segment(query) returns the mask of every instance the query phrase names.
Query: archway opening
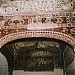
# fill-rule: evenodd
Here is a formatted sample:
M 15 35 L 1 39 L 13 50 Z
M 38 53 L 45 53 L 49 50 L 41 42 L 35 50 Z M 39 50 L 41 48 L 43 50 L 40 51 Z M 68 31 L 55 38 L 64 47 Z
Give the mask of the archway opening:
M 72 47 L 67 43 L 60 40 L 58 40 L 50 38 L 45 38 L 41 37 L 39 38 L 28 38 L 15 40 L 8 43 L 4 45 L 1 49 L 1 53 L 7 58 L 9 69 L 9 75 L 15 75 L 15 71 L 17 70 L 18 72 L 19 70 L 25 72 L 23 73 L 30 72 L 50 72 L 51 74 L 52 75 L 59 75 L 57 74 L 65 75 L 69 75 L 68 73 L 70 69 L 68 69 L 69 65 L 74 61 L 74 51 Z M 73 73 L 72 75 L 74 75 Z

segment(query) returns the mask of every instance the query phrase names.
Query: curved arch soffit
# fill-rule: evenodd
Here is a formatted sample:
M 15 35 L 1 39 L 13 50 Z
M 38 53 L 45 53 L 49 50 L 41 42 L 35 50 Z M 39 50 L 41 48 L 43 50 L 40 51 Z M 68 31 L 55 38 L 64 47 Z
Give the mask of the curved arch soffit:
M 75 47 L 75 38 L 72 37 L 66 34 L 57 32 L 49 31 L 27 31 L 23 32 L 20 32 L 9 34 L 1 38 L 0 39 L 0 48 L 7 43 L 18 39 L 27 38 L 39 37 L 52 38 L 59 40 L 61 40 L 68 43 L 69 44 L 74 47 Z

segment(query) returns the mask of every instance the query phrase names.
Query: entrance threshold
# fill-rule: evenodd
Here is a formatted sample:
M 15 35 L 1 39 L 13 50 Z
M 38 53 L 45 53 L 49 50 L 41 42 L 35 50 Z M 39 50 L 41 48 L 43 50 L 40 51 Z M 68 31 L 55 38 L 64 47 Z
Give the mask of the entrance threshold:
M 23 70 L 15 70 L 13 71 L 13 75 L 63 75 L 63 70 L 61 69 L 54 69 L 54 72 L 26 72 Z

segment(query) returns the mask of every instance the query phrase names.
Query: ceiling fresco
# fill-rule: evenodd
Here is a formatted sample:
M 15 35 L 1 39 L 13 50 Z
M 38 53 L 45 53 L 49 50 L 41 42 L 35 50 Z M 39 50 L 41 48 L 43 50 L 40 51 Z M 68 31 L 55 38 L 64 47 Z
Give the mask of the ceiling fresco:
M 62 69 L 63 67 L 63 63 L 62 63 L 63 61 L 63 57 L 62 55 L 63 51 L 65 56 L 66 56 L 64 60 L 65 60 L 66 63 L 65 68 L 74 60 L 73 57 L 74 57 L 73 48 L 70 47 L 67 43 L 63 42 L 45 39 L 42 39 L 42 40 L 38 38 L 38 41 L 37 39 L 25 40 L 27 39 L 22 40 L 22 39 L 18 41 L 17 40 L 13 42 L 7 43 L 9 44 L 4 45 L 1 51 L 3 54 L 4 52 L 6 56 L 9 62 L 10 65 L 9 64 L 10 68 L 13 63 L 11 64 L 10 64 L 11 62 L 9 60 L 12 59 L 11 61 L 14 61 L 14 63 L 13 69 L 16 70 L 24 70 L 25 72 L 29 71 L 27 72 L 32 71 L 32 72 L 34 71 L 38 72 L 45 71 L 49 71 L 54 72 L 54 69 Z M 10 58 L 12 57 L 8 58 L 10 56 L 6 53 L 10 53 L 14 59 Z

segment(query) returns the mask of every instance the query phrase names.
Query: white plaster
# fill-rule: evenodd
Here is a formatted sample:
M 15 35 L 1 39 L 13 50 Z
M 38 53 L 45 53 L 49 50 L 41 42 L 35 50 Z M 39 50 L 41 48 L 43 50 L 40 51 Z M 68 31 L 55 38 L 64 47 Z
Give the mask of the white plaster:
M 48 24 L 50 23 L 42 23 L 44 24 L 40 23 L 30 23 L 32 24 L 28 24 L 27 27 L 28 30 L 40 30 L 53 28 L 57 28 L 60 27 L 56 24 L 52 23 Z

